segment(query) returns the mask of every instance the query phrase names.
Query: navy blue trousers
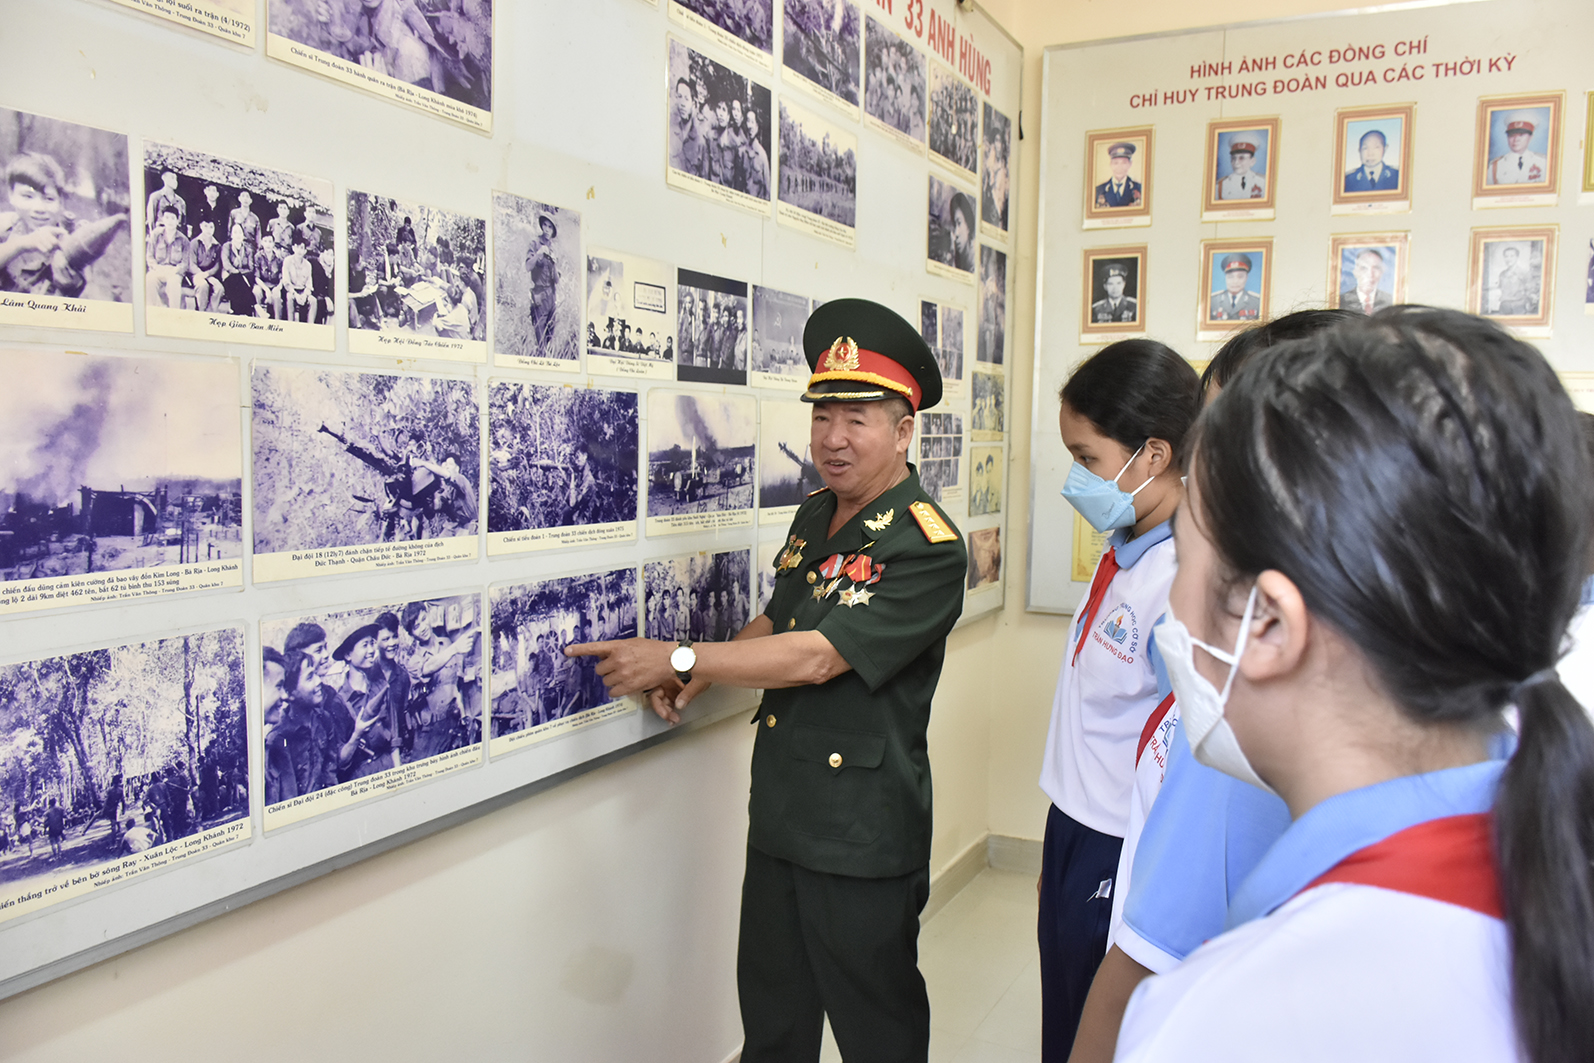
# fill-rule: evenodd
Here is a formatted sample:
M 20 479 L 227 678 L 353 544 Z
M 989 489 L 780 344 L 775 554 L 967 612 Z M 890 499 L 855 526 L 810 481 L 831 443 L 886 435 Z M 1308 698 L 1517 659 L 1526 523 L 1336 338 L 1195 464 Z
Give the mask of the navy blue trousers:
M 1051 806 L 1045 832 L 1039 904 L 1038 936 L 1042 990 L 1042 1063 L 1067 1063 L 1093 977 L 1105 954 L 1111 918 L 1111 894 L 1123 840 L 1088 828 Z

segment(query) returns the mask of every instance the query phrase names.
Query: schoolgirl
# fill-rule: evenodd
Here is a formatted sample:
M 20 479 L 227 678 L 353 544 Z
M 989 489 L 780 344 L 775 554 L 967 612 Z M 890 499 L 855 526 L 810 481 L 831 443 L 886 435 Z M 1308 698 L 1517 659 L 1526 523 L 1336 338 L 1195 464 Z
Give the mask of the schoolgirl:
M 1569 621 L 1578 607 L 1590 548 L 1591 468 L 1571 402 L 1543 357 L 1490 322 L 1451 311 L 1401 307 L 1273 350 L 1233 380 L 1205 414 L 1194 437 L 1187 499 L 1177 519 L 1179 566 L 1158 638 L 1196 760 L 1280 796 L 1293 821 L 1239 888 L 1229 908 L 1229 930 L 1134 992 L 1115 1057 L 1128 1063 L 1169 1060 L 1518 1059 L 1547 1063 L 1585 1059 L 1594 1030 L 1594 726 L 1554 672 Z M 1506 706 L 1518 709 L 1521 736 L 1510 762 L 1494 758 Z
M 1070 632 L 1057 685 L 1040 783 L 1051 802 L 1045 834 L 1038 925 L 1043 1004 L 1042 1059 L 1066 1062 L 1093 973 L 1105 950 L 1115 877 L 1129 809 L 1136 745 L 1150 717 L 1171 693 L 1158 671 L 1153 626 L 1163 612 L 1175 565 L 1169 521 L 1181 498 L 1182 442 L 1199 408 L 1199 381 L 1192 367 L 1168 347 L 1152 341 L 1130 340 L 1112 344 L 1079 366 L 1061 390 L 1060 432 L 1074 463 L 1061 493 L 1094 529 L 1111 534 Z

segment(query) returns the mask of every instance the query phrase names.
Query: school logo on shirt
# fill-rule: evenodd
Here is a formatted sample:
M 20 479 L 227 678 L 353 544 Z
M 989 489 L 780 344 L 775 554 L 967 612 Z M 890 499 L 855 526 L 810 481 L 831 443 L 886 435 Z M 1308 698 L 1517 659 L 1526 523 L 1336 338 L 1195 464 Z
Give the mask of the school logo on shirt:
M 1104 611 L 1092 634 L 1092 639 L 1114 656 L 1125 663 L 1133 664 L 1141 637 L 1138 620 L 1132 608 L 1125 602 L 1120 602 L 1112 608 Z

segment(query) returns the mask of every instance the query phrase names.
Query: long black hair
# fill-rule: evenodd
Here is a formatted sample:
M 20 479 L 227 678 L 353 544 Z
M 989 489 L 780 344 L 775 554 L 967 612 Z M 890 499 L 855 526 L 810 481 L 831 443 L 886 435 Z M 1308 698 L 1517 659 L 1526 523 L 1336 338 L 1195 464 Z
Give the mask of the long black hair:
M 1060 390 L 1059 399 L 1094 425 L 1099 432 L 1133 452 L 1139 449 L 1151 438 L 1163 439 L 1173 447 L 1175 463 L 1182 469 L 1185 438 L 1201 407 L 1200 381 L 1191 365 L 1168 346 L 1154 340 L 1134 339 L 1112 343 L 1078 366 Z
M 1520 744 L 1504 775 L 1495 808 L 1496 845 L 1513 956 L 1513 1000 L 1519 1038 L 1533 1063 L 1586 1060 L 1594 1032 L 1594 725 L 1552 672 L 1586 572 L 1594 494 L 1589 457 L 1572 403 L 1543 356 L 1488 321 L 1453 311 L 1399 306 L 1272 349 L 1236 375 L 1199 421 L 1192 440 L 1206 527 L 1234 585 L 1272 568 L 1294 580 L 1310 610 L 1356 644 L 1401 710 L 1416 722 L 1491 728 L 1509 701 L 1521 712 Z

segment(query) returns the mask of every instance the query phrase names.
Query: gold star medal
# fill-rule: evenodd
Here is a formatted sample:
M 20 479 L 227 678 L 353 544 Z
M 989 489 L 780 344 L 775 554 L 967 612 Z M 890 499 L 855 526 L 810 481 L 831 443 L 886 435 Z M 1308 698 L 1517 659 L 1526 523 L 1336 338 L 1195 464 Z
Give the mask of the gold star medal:
M 848 588 L 840 591 L 839 596 L 839 603 L 844 606 L 851 607 L 855 604 L 855 599 L 857 592 L 855 588 Z
M 801 551 L 806 545 L 806 541 L 793 536 L 789 538 L 787 547 L 781 554 L 777 562 L 776 572 L 786 572 L 799 567 L 802 563 Z
M 866 586 L 855 586 L 840 592 L 839 600 L 841 605 L 852 607 L 859 605 L 867 606 L 874 593 L 869 591 Z

